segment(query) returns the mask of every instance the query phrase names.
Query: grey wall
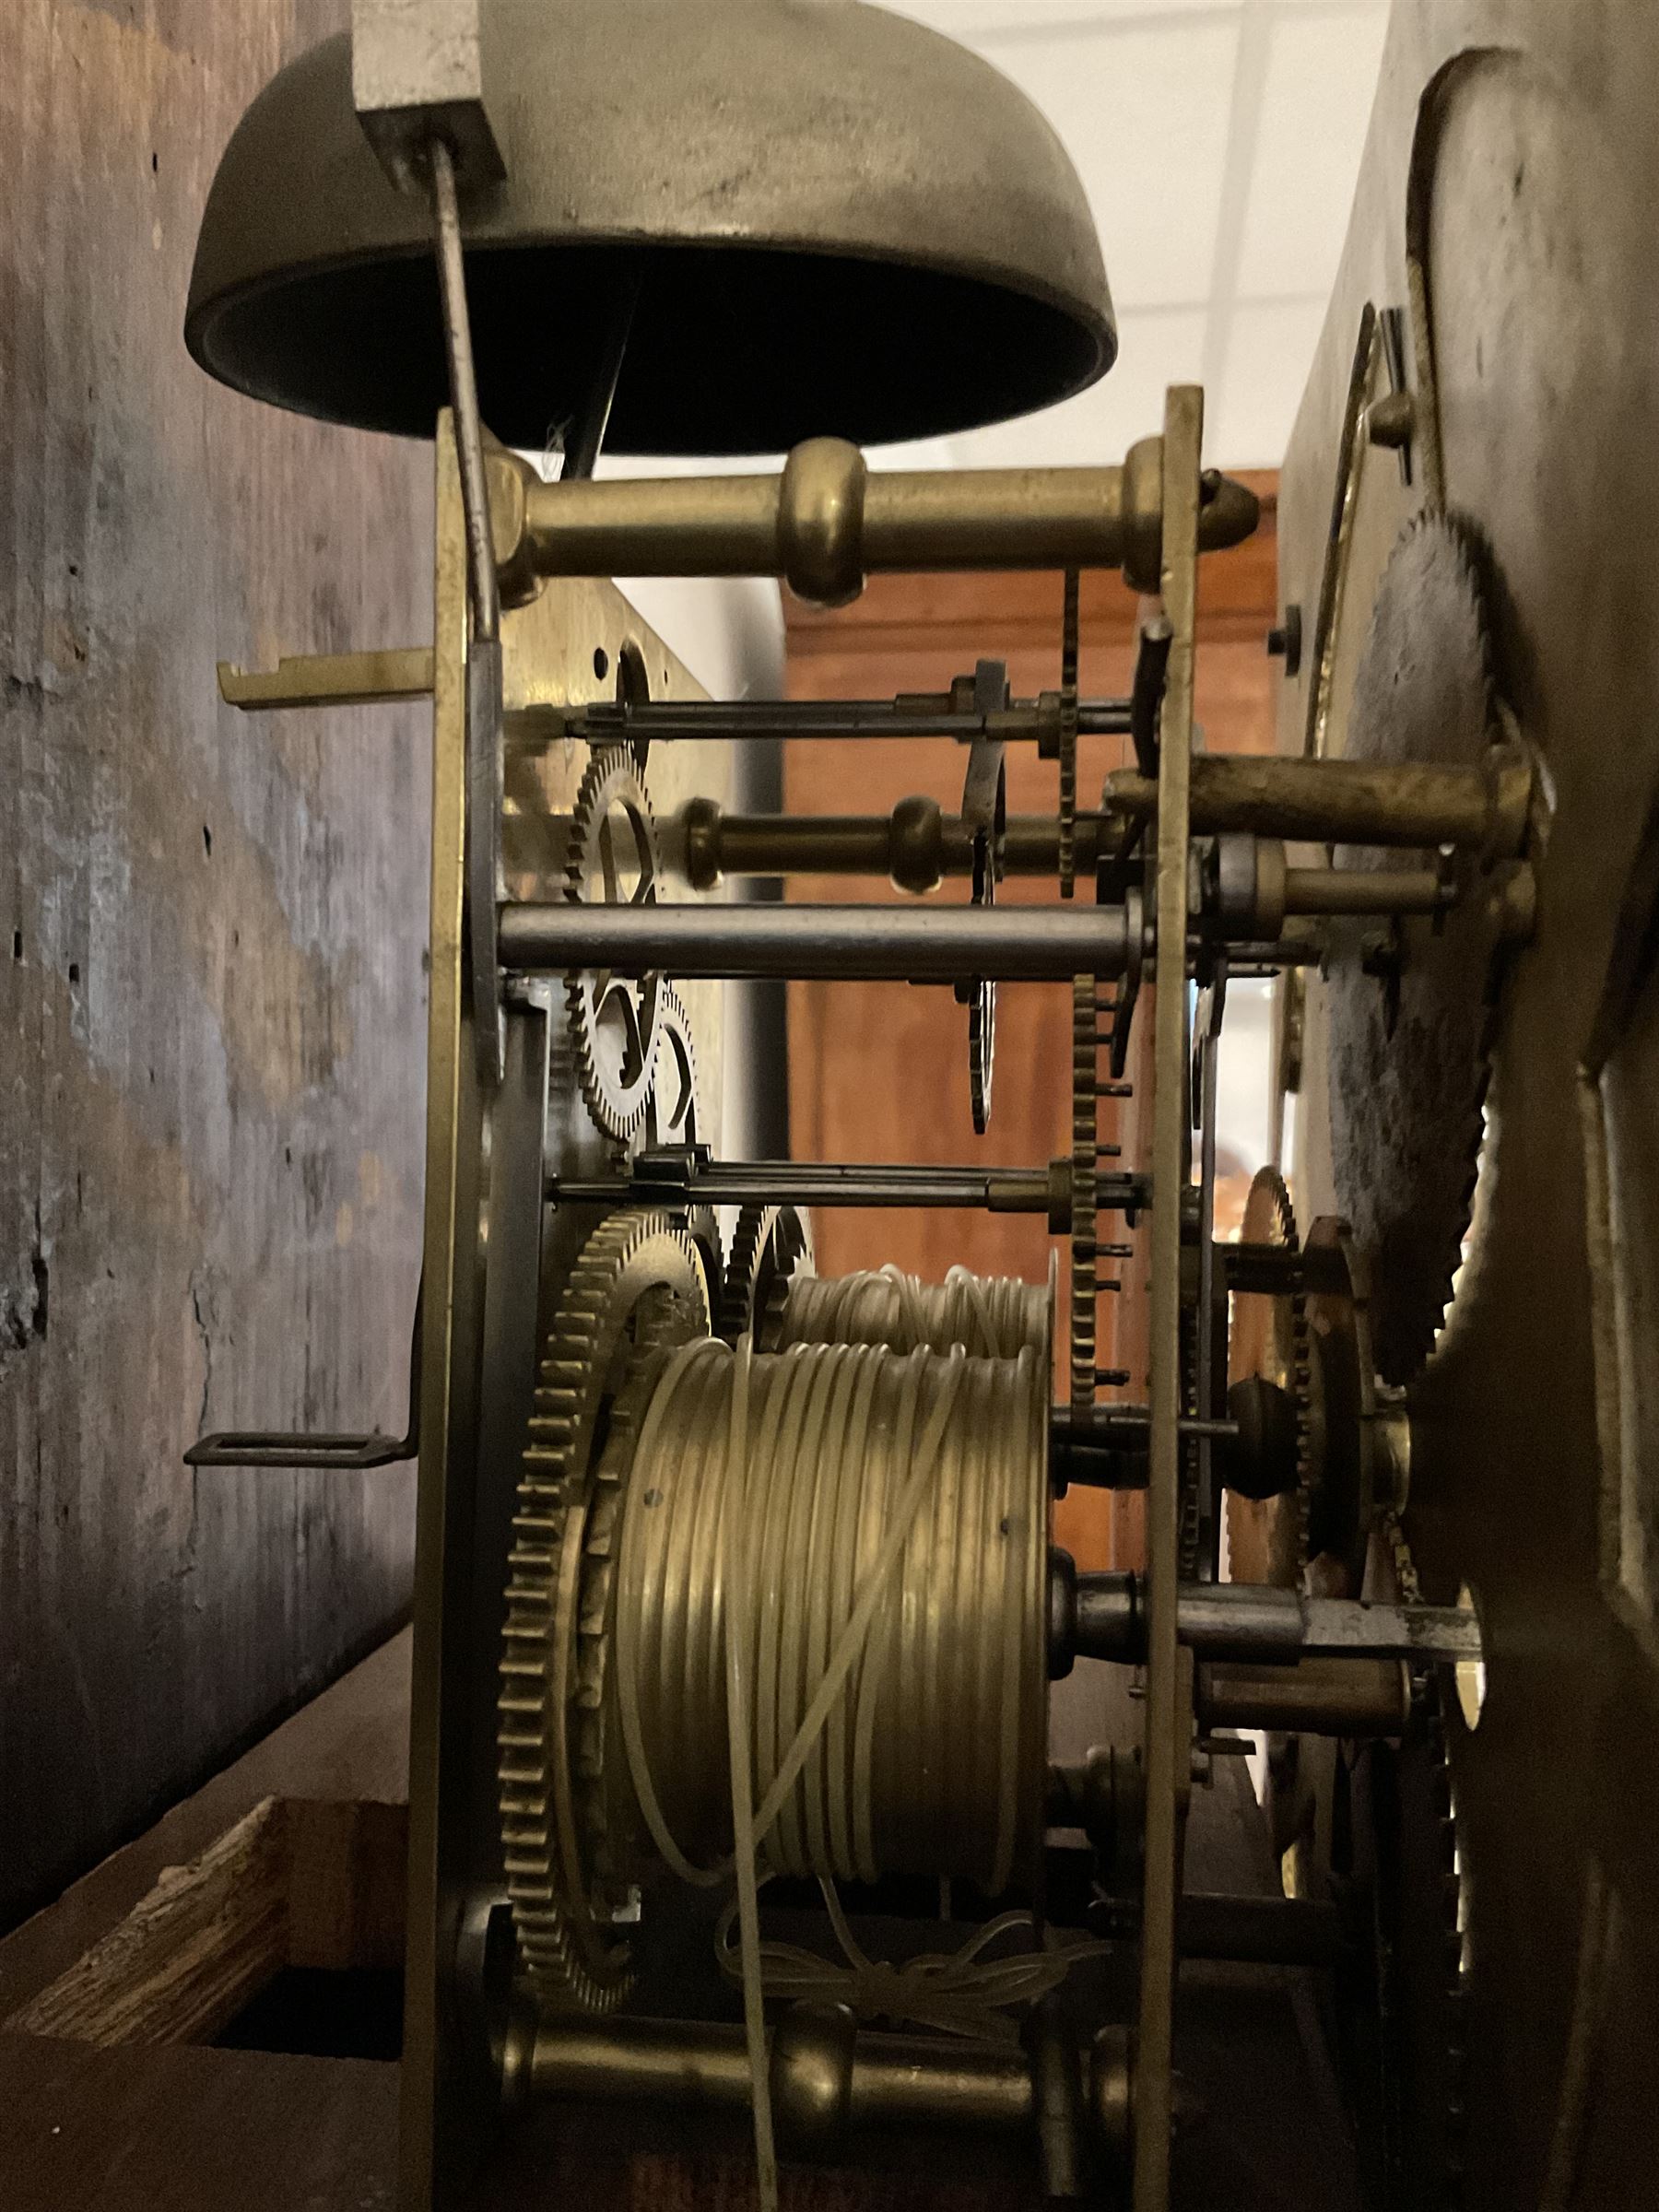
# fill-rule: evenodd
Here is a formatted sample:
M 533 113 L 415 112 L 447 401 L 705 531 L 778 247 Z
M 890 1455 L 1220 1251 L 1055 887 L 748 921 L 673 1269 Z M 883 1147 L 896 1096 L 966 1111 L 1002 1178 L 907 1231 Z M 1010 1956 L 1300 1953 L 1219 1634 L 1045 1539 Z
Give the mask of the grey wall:
M 219 391 L 188 361 L 179 332 L 196 224 L 213 164 L 242 106 L 286 56 L 343 20 L 343 9 L 292 0 L 10 0 L 0 30 L 5 221 L 0 222 L 0 1923 L 41 1901 L 379 1636 L 404 1606 L 412 1547 L 412 1475 L 189 1474 L 179 1455 L 201 1426 L 398 1424 L 419 1243 L 428 766 L 426 716 L 397 712 L 242 718 L 217 703 L 214 660 L 429 638 L 429 453 L 299 423 Z

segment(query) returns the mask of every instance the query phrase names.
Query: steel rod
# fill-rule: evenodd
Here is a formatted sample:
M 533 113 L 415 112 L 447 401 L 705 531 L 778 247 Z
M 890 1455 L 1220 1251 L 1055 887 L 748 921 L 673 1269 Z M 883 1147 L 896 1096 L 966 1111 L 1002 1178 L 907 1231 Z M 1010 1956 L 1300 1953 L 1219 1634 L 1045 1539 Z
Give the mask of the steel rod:
M 983 734 L 1006 743 L 1039 743 L 1053 735 L 1058 725 L 1058 699 L 1018 702 L 986 715 L 954 706 L 948 693 L 931 700 L 900 697 L 892 700 L 595 701 L 563 712 L 563 733 L 579 741 L 611 744 L 642 736 L 653 743 L 678 741 L 876 740 L 935 738 L 963 743 Z M 1079 702 L 1079 735 L 1123 735 L 1129 729 L 1130 709 L 1126 700 L 1102 699 Z
M 1303 1656 L 1402 1658 L 1417 1660 L 1478 1661 L 1484 1653 L 1478 1618 L 1471 1609 L 1426 1606 L 1385 1606 L 1347 1600 L 1305 1598 L 1302 1645 Z
M 892 877 L 895 859 L 895 825 L 890 816 L 744 816 L 700 805 L 692 819 L 697 863 L 687 873 L 694 886 L 712 888 L 723 878 L 809 874 Z M 959 817 L 938 816 L 930 872 L 935 881 L 969 877 L 972 871 L 973 840 Z
M 1053 1215 L 1063 1197 L 1047 1168 L 924 1167 L 782 1162 L 717 1163 L 680 1175 L 636 1171 L 632 1178 L 547 1178 L 546 1195 L 550 1203 L 614 1206 L 619 1204 L 792 1205 L 845 1208 L 980 1208 L 992 1213 Z M 1100 1177 L 1097 1204 L 1103 1210 L 1133 1211 L 1149 1202 L 1148 1179 L 1132 1173 Z
M 1055 1439 L 1068 1448 L 1144 1448 L 1150 1427 L 1150 1411 L 1147 1406 L 1110 1405 L 1087 1409 L 1057 1405 L 1051 1411 L 1051 1430 Z M 1184 1436 L 1228 1440 L 1237 1437 L 1240 1424 L 1230 1418 L 1182 1416 L 1179 1423 L 1180 1432 Z
M 668 845 L 684 847 L 684 872 L 696 888 L 712 888 L 723 879 L 806 874 L 888 877 L 909 890 L 930 890 L 945 880 L 972 876 L 973 831 L 959 815 L 944 814 L 932 800 L 914 797 L 887 815 L 750 815 L 728 813 L 712 801 L 696 800 L 665 826 Z M 1436 913 L 1449 903 L 1448 888 L 1435 870 L 1309 867 L 1286 870 L 1283 910 L 1287 916 Z M 1055 817 L 1036 815 L 1008 818 L 1001 844 L 1001 873 L 1006 877 L 1053 877 L 1058 868 L 1059 830 Z M 1077 866 L 1086 874 L 1095 866 L 1105 819 L 1087 813 L 1077 819 Z
M 500 912 L 500 959 L 511 971 L 560 973 L 594 969 L 628 976 L 660 971 L 680 978 L 885 979 L 943 982 L 970 978 L 1058 982 L 1084 970 L 1105 978 L 1119 976 L 1126 964 L 1126 919 L 1122 908 L 1038 909 L 968 907 L 920 910 L 887 904 L 851 905 L 508 904 Z
M 1070 1486 L 1113 1490 L 1144 1490 L 1148 1481 L 1147 1425 L 1145 1407 L 1121 1409 L 1098 1407 L 1092 1410 L 1112 1416 L 1112 1425 L 1090 1429 L 1076 1417 L 1089 1408 L 1055 1407 L 1051 1415 L 1050 1464 L 1052 1483 L 1056 1496 L 1063 1496 Z M 1183 1438 L 1203 1441 L 1236 1437 L 1239 1425 L 1231 1421 L 1183 1416 L 1179 1428 Z
M 974 830 L 960 815 L 946 814 L 929 798 L 918 796 L 903 800 L 888 815 L 806 816 L 731 814 L 706 798 L 692 801 L 662 826 L 665 854 L 697 889 L 713 888 L 724 878 L 814 874 L 887 877 L 909 892 L 928 892 L 946 880 L 971 877 L 974 859 Z M 1001 848 L 1001 873 L 1009 877 L 1053 877 L 1058 872 L 1059 826 L 1053 816 L 1016 816 L 1006 821 Z M 1077 865 L 1087 875 L 1096 866 L 1102 818 L 1084 813 L 1076 825 Z
M 500 626 L 500 591 L 491 535 L 488 500 L 465 276 L 465 263 L 453 161 L 449 144 L 440 135 L 432 138 L 429 150 L 440 291 L 468 551 L 468 575 L 473 605 L 475 640 L 488 641 L 498 637 Z
M 1338 1908 L 1321 1900 L 1188 1892 L 1180 1900 L 1177 1916 L 1178 1947 L 1182 1957 L 1260 1964 L 1331 1966 L 1342 1957 L 1346 1942 Z M 1105 1897 L 1089 1911 L 1090 1932 L 1111 1940 L 1131 1942 L 1138 1936 L 1141 1916 L 1134 1900 Z

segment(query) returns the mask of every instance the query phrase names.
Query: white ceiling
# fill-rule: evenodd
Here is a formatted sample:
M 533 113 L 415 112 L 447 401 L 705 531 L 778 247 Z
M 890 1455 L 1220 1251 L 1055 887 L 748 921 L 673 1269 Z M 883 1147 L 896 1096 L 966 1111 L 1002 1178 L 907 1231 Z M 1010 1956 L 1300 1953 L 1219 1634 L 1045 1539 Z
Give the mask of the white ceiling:
M 1117 459 L 1134 440 L 1159 427 L 1165 385 L 1196 379 L 1207 388 L 1206 460 L 1223 467 L 1277 466 L 1286 445 L 1337 266 L 1382 51 L 1389 0 L 882 0 L 976 50 L 1026 90 L 1060 135 L 1081 175 L 1100 230 L 1119 321 L 1120 358 L 1104 380 L 1080 397 L 1023 420 L 882 457 L 945 465 L 1047 465 Z

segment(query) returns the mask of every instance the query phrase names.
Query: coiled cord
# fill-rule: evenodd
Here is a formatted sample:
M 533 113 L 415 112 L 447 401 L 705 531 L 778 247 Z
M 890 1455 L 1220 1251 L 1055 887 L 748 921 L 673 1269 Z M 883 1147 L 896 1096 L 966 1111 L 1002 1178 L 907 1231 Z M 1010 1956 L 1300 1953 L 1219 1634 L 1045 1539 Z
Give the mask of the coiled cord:
M 731 1689 L 724 1657 L 729 1609 L 752 1699 L 746 1731 L 757 1799 L 756 1847 L 767 1870 L 870 1881 L 900 1870 L 963 1876 L 994 1894 L 1037 1841 L 1046 1698 L 1042 1640 L 1046 1378 L 1029 1351 L 1011 1363 L 862 1346 L 814 1346 L 757 1358 L 706 1339 L 673 1355 L 653 1391 L 632 1459 L 620 1539 L 614 1633 L 618 1711 L 633 1794 L 656 1851 L 685 1880 L 719 1880 L 735 1837 L 726 1790 Z
M 1047 1359 L 1052 1334 L 1052 1289 L 1015 1278 L 981 1277 L 963 1267 L 952 1267 L 942 1285 L 925 1284 L 894 1265 L 838 1277 L 798 1277 L 788 1285 L 773 1339 L 778 1349 L 799 1344 L 880 1344 L 903 1353 L 924 1347 L 942 1354 L 958 1346 L 975 1357 L 1013 1361 L 1024 1347 Z
M 672 1354 L 651 1394 L 627 1479 L 616 1583 L 614 1684 L 630 1780 L 641 1818 L 662 1858 L 689 1882 L 715 1883 L 735 1865 L 737 1894 L 722 1924 L 722 1966 L 733 1970 L 725 1935 L 736 1918 L 760 2207 L 774 2212 L 779 2194 L 763 2016 L 766 1993 L 831 1993 L 866 2017 L 906 2017 L 968 2034 L 1006 2031 L 998 2009 L 1052 1988 L 1071 1963 L 1041 1954 L 984 1962 L 989 1944 L 1029 1915 L 1003 1915 L 954 1957 L 892 1968 L 869 1960 L 854 1942 L 831 1885 L 836 1875 L 873 1880 L 888 1869 L 963 1873 L 994 1893 L 1039 1841 L 1046 1742 L 1044 1610 L 1049 1361 L 1028 1347 L 1009 1361 L 863 1344 L 805 1346 L 757 1359 L 747 1336 L 735 1348 L 706 1338 Z M 759 1941 L 758 1896 L 762 1868 L 819 1875 L 846 1965 Z
M 1019 2030 L 1009 2008 L 1030 2006 L 1058 1987 L 1077 1962 L 1110 1954 L 1112 1945 L 1086 1938 L 1063 1944 L 1029 1912 L 1014 1910 L 993 1918 L 953 1953 L 920 1953 L 900 1965 L 869 1958 L 857 1944 L 832 1884 L 821 1883 L 828 1917 L 842 1955 L 840 1960 L 795 1945 L 775 1941 L 757 1944 L 758 1977 L 767 1997 L 846 2005 L 861 2021 L 902 2022 L 973 2039 L 1004 2042 L 1018 2041 Z M 723 1972 L 735 1983 L 745 1981 L 745 1959 L 729 1939 L 740 1908 L 735 1898 L 716 1924 L 716 1955 Z M 1041 1946 L 991 1958 L 984 1954 L 1016 1933 Z

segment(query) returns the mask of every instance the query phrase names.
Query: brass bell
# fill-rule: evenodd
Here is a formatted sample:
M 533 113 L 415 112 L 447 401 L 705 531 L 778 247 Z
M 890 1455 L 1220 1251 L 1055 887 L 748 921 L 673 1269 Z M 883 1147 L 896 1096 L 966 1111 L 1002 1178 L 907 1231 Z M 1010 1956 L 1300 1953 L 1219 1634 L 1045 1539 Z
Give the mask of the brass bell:
M 617 453 L 711 454 L 775 452 L 824 432 L 869 444 L 958 431 L 1053 404 L 1095 381 L 1115 355 L 1115 324 L 1098 240 L 1078 178 L 1053 132 L 1024 96 L 990 65 L 938 34 L 858 0 L 485 0 L 484 65 L 508 176 L 463 206 L 473 335 L 483 418 L 507 442 L 537 449 L 582 406 L 622 314 L 632 324 L 606 443 Z M 428 208 L 384 176 L 352 108 L 349 40 L 339 35 L 288 65 L 251 105 L 223 154 L 201 226 L 185 324 L 189 350 L 210 373 L 248 394 L 341 424 L 427 437 L 448 394 Z

